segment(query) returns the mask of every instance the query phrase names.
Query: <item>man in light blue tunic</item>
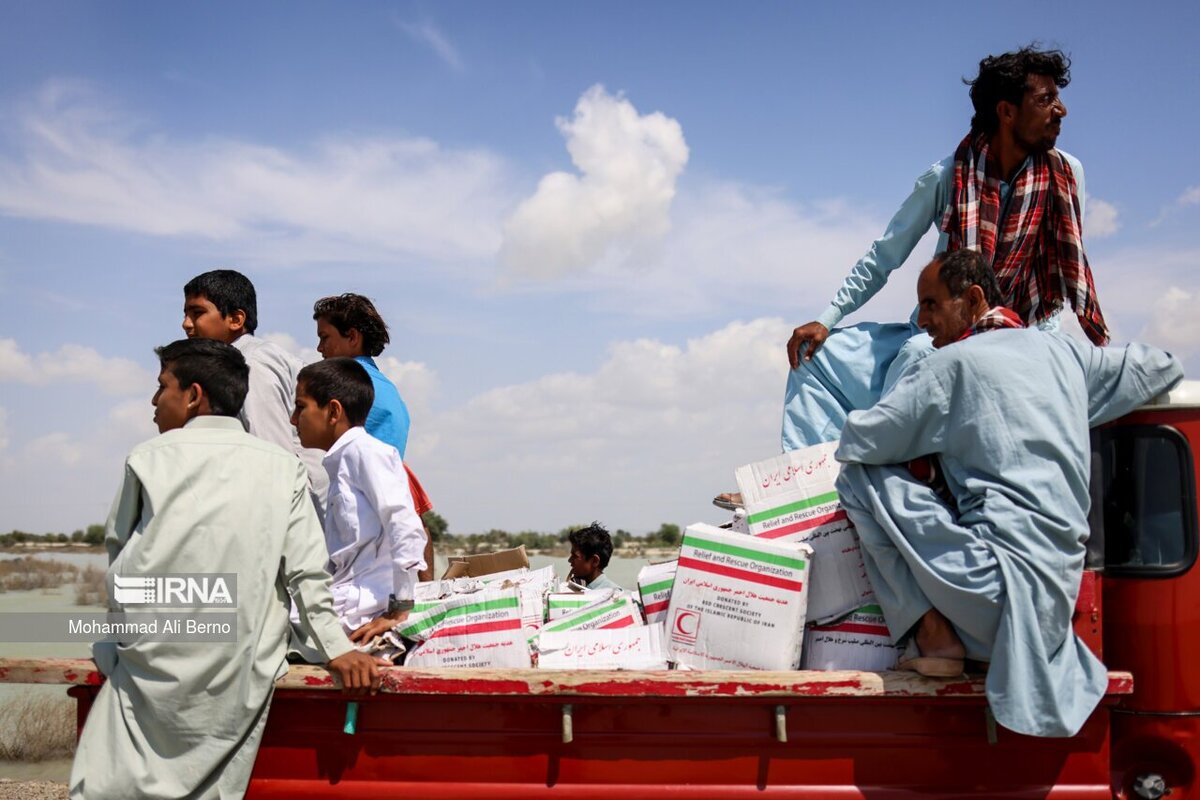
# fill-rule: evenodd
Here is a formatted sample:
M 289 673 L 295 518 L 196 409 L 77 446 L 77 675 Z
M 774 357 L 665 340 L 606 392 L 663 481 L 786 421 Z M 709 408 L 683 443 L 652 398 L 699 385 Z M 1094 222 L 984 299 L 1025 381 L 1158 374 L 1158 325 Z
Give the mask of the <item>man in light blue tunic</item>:
M 791 369 L 785 394 L 781 441 L 784 452 L 837 439 L 849 411 L 872 406 L 908 363 L 926 356 L 933 348 L 913 320 L 891 324 L 867 323 L 841 328 L 833 326 L 874 297 L 934 223 L 941 229 L 936 252 L 965 248 L 979 251 L 996 273 L 1004 303 L 1029 325 L 1057 329 L 1059 312 L 1069 303 L 1094 344 L 1107 343 L 1107 334 L 1080 239 L 1085 196 L 1083 168 L 1077 159 L 1054 148 L 1066 110 L 1057 93 L 1070 82 L 1070 61 L 1062 52 L 1025 49 L 981 60 L 978 77 L 969 83 L 975 112 L 969 133 L 953 155 L 933 165 L 920 178 L 880 238 L 855 265 L 827 309 L 816 320 L 796 328 L 786 348 Z
M 987 698 L 998 723 L 1021 734 L 1068 737 L 1078 731 L 1107 690 L 1107 669 L 1072 632 L 1071 618 L 1079 589 L 1088 535 L 1090 455 L 1089 428 L 1123 415 L 1175 385 L 1183 377 L 1180 365 L 1168 354 L 1148 346 L 1096 347 L 1060 334 L 1023 329 L 989 330 L 981 323 L 1007 311 L 989 307 L 976 253 L 963 251 L 935 259 L 922 273 L 918 291 L 921 326 L 931 335 L 935 351 L 906 370 L 873 408 L 849 413 L 836 456 L 844 465 L 836 487 L 862 542 L 865 565 L 895 642 L 910 644 L 901 665 L 929 675 L 961 673 L 964 657 L 991 662 L 986 681 Z M 942 495 L 907 465 L 911 460 L 935 455 L 944 484 Z

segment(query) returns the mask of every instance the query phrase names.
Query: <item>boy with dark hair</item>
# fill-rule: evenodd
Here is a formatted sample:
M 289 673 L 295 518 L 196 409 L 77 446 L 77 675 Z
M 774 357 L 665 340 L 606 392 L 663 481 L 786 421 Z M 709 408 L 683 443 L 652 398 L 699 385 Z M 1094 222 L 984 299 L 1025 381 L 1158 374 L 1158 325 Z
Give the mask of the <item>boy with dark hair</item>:
M 332 592 L 337 613 L 352 642 L 365 644 L 402 621 L 412 607 L 418 570 L 423 569 L 424 532 L 415 510 L 401 458 L 395 448 L 369 435 L 363 425 L 375 399 L 371 379 L 362 365 L 353 358 L 332 358 L 305 367 L 299 372 L 293 421 L 303 445 L 328 451 L 323 461 L 329 477 L 328 510 L 325 521 L 328 570 L 333 577 Z
M 242 352 L 250 369 L 249 391 L 239 417 L 250 433 L 296 454 L 306 466 L 319 516 L 323 513 L 323 504 L 327 486 L 320 453 L 305 451 L 289 421 L 294 398 L 295 379 L 302 365 L 299 360 L 278 346 L 253 336 L 258 325 L 255 287 L 248 278 L 235 270 L 217 269 L 198 275 L 184 286 L 184 316 L 182 327 L 188 337 L 212 339 L 230 344 Z
M 368 371 L 375 391 L 375 400 L 365 422 L 367 433 L 395 447 L 404 460 L 410 427 L 409 412 L 394 383 L 383 374 L 372 357 L 380 355 L 390 340 L 387 326 L 369 298 L 352 292 L 320 299 L 314 305 L 313 317 L 317 324 L 318 350 L 324 358 L 352 357 Z M 434 507 L 416 476 L 406 462 L 405 467 L 416 512 L 420 518 Z M 432 580 L 434 555 L 431 538 L 426 531 L 424 558 L 427 566 L 419 576 L 421 580 Z
M 125 476 L 106 527 L 110 586 L 115 576 L 236 573 L 236 640 L 231 642 L 178 642 L 146 634 L 129 643 L 97 642 L 92 650 L 98 667 L 107 677 L 80 737 L 70 782 L 72 798 L 181 797 L 241 797 L 246 789 L 264 727 L 276 679 L 284 673 L 289 626 L 285 592 L 298 601 L 305 630 L 317 644 L 323 659 L 348 690 L 377 689 L 380 677 L 374 660 L 354 650 L 338 624 L 324 566 L 325 548 L 303 468 L 291 453 L 247 433 L 236 417 L 248 392 L 249 368 L 239 350 L 216 340 L 180 340 L 157 350 L 162 365 L 153 403 L 160 435 L 134 448 L 126 461 Z M 153 605 L 140 605 L 131 610 L 154 611 Z M 114 599 L 112 611 L 125 610 Z
M 386 325 L 370 300 L 362 295 L 346 293 L 323 298 L 314 303 L 313 318 L 317 323 L 318 350 L 324 358 L 347 357 L 356 359 L 368 372 L 375 390 L 375 401 L 367 418 L 366 427 L 370 434 L 395 447 L 403 460 L 405 455 L 410 426 L 410 414 L 396 387 L 378 368 L 373 358 L 381 354 L 390 340 Z
M 613 551 L 613 546 L 609 532 L 598 523 L 594 522 L 590 525 L 573 531 L 569 535 L 571 553 L 568 560 L 570 571 L 568 579 L 574 578 L 582 582 L 589 590 L 610 589 L 619 590 L 623 588 L 602 573 L 607 567 Z

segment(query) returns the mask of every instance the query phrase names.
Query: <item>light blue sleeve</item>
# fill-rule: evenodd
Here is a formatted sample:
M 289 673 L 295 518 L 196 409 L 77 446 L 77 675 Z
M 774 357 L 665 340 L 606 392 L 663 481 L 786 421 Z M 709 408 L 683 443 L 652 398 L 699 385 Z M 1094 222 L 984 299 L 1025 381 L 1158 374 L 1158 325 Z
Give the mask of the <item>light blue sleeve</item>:
M 1135 343 L 1122 347 L 1094 347 L 1089 344 L 1070 340 L 1080 355 L 1083 362 L 1088 390 L 1089 425 L 1093 427 L 1125 415 L 1177 385 L 1183 379 L 1183 370 L 1178 360 L 1165 351 L 1146 345 Z
M 1086 218 L 1086 201 L 1087 197 L 1084 170 L 1080 161 L 1072 155 L 1059 149 L 1060 156 L 1061 154 L 1070 167 L 1075 179 L 1080 205 L 1080 221 L 1082 225 Z
M 929 358 L 920 363 L 911 365 L 882 399 L 869 409 L 850 411 L 835 456 L 837 461 L 878 465 L 905 463 L 917 457 L 944 450 L 949 398 L 937 368 L 928 365 Z
M 953 155 L 933 165 L 918 178 L 911 193 L 893 217 L 882 236 L 873 242 L 869 250 L 853 267 L 830 305 L 816 320 L 830 330 L 846 316 L 861 307 L 885 285 L 891 272 L 903 264 L 921 238 L 935 222 L 939 221 L 948 202 L 953 172 Z

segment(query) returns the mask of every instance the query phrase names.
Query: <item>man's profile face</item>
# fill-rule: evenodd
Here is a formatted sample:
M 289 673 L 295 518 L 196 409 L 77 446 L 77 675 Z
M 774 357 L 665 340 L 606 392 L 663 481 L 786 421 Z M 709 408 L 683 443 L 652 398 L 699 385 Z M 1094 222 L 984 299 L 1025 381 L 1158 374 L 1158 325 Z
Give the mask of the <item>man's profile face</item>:
M 1030 153 L 1042 153 L 1054 148 L 1061 129 L 1061 121 L 1068 113 L 1059 96 L 1059 90 L 1051 77 L 1044 75 L 1029 75 L 1026 80 L 1026 89 L 1021 102 L 1017 109 L 1013 130 L 1013 137 L 1017 144 Z
M 244 318 L 238 315 L 223 316 L 215 305 L 204 296 L 194 296 L 185 298 L 182 327 L 187 337 L 218 340 L 230 344 L 244 332 L 241 324 Z
M 158 388 L 151 401 L 155 409 L 154 421 L 160 433 L 183 427 L 190 417 L 190 404 L 193 398 L 190 388 L 181 387 L 175 375 L 164 367 L 158 377 Z
M 918 280 L 918 325 L 933 338 L 933 347 L 940 348 L 959 340 L 970 327 L 973 321 L 968 301 L 965 295 L 961 297 L 951 297 L 947 285 L 939 278 L 940 262 L 935 261 L 924 268 Z

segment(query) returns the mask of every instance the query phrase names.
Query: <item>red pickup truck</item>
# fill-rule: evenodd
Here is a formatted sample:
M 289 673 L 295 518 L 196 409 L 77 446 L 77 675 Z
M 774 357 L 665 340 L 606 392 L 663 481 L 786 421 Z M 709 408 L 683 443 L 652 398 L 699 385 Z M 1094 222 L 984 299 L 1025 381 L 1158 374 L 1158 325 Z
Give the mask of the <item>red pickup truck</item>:
M 358 704 L 356 732 L 345 733 L 348 704 L 322 668 L 296 667 L 280 681 L 248 794 L 252 798 L 351 797 L 588 798 L 681 797 L 911 798 L 916 797 L 1123 798 L 1200 797 L 1200 591 L 1196 451 L 1200 451 L 1200 401 L 1195 384 L 1184 384 L 1166 403 L 1148 406 L 1093 433 L 1092 536 L 1074 627 L 1111 669 L 1108 695 L 1075 738 L 1040 740 L 998 728 L 987 709 L 982 678 L 938 680 L 897 672 L 582 672 L 388 669 L 382 693 Z M 102 680 L 90 661 L 0 659 L 0 681 L 71 684 L 81 726 Z

